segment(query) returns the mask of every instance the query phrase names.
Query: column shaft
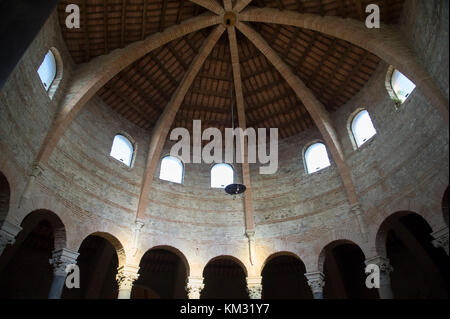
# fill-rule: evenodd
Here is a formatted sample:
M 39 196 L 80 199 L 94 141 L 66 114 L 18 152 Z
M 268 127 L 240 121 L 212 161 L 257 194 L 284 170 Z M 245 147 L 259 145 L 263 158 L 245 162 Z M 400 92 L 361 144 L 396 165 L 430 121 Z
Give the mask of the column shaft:
M 389 259 L 380 256 L 376 256 L 365 261 L 365 265 L 374 264 L 379 267 L 379 273 L 380 277 L 379 286 L 378 290 L 380 299 L 393 299 L 393 294 L 391 285 L 390 274 L 393 270 L 389 262 Z
M 74 264 L 76 264 L 76 260 L 79 255 L 79 253 L 66 248 L 56 250 L 52 253 L 52 257 L 49 261 L 54 269 L 54 275 L 48 297 L 50 299 L 60 299 L 62 294 L 67 274 L 67 266 Z

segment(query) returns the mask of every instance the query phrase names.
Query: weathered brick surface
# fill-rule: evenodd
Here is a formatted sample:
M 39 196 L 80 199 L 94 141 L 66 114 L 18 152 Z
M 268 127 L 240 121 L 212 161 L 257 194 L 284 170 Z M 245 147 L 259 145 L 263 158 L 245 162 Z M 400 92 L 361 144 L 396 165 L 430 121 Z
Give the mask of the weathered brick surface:
M 172 246 L 177 248 L 189 262 L 191 275 L 201 275 L 203 267 L 210 259 L 219 255 L 232 255 L 242 261 L 249 274 L 259 274 L 266 258 L 275 252 L 286 251 L 299 255 L 310 272 L 319 268 L 319 257 L 323 248 L 332 241 L 346 239 L 358 243 L 367 257 L 376 253 L 376 235 L 379 227 L 386 217 L 398 211 L 407 210 L 421 214 L 435 230 L 442 226 L 441 200 L 448 183 L 448 127 L 436 109 L 418 88 L 397 112 L 386 91 L 384 81 L 388 65 L 383 63 L 362 91 L 331 117 L 352 177 L 368 230 L 367 243 L 361 235 L 358 222 L 350 209 L 344 187 L 335 163 L 323 171 L 310 175 L 305 173 L 302 151 L 310 142 L 323 139 L 317 129 L 312 129 L 280 142 L 279 172 L 271 176 L 258 175 L 258 165 L 250 165 L 256 230 L 257 261 L 251 266 L 248 257 L 248 244 L 245 234 L 243 199 L 234 200 L 223 191 L 210 189 L 210 165 L 186 164 L 183 184 L 179 185 L 159 180 L 159 165 L 155 171 L 137 255 L 131 256 L 134 222 L 151 133 L 141 130 L 114 113 L 97 97 L 92 98 L 67 129 L 48 161 L 47 168 L 32 189 L 31 198 L 18 207 L 18 200 L 31 170 L 31 166 L 50 126 L 71 76 L 72 63 L 58 30 L 56 17 L 52 16 L 29 49 L 0 94 L 0 170 L 7 176 L 12 192 L 9 220 L 19 223 L 29 212 L 41 208 L 51 210 L 60 217 L 66 228 L 67 247 L 77 249 L 85 237 L 94 232 L 110 233 L 123 245 L 128 261 L 137 263 L 147 249 L 157 246 Z M 407 39 L 448 100 L 448 48 L 440 43 L 448 43 L 448 4 L 436 7 L 437 1 L 407 1 L 401 29 L 408 32 Z M 49 46 L 57 47 L 64 59 L 64 78 L 54 99 L 50 100 L 43 89 L 36 71 Z M 360 149 L 354 150 L 347 129 L 348 117 L 361 106 L 369 111 L 378 134 Z M 124 132 L 136 139 L 137 154 L 133 167 L 129 168 L 108 156 L 115 133 Z M 161 155 L 168 154 L 171 143 L 166 142 Z M 241 181 L 241 166 L 236 164 L 236 174 Z

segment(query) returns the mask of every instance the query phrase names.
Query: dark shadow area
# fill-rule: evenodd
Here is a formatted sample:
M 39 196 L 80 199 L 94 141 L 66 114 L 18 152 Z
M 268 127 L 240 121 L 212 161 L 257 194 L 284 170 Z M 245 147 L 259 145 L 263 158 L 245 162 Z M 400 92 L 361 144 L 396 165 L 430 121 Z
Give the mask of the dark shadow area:
M 205 268 L 203 274 L 205 286 L 201 293 L 201 299 L 249 299 L 246 284 L 246 276 L 243 268 L 236 262 L 227 258 L 218 258 L 209 262 Z
M 262 298 L 267 299 L 311 299 L 313 298 L 311 290 L 304 275 L 306 271 L 305 266 L 301 260 L 293 256 L 282 255 L 271 259 L 265 266 L 262 272 L 262 283 L 263 289 L 262 294 Z
M 187 276 L 186 268 L 180 257 L 174 253 L 164 249 L 153 249 L 146 252 L 142 258 L 140 263 L 139 278 L 134 282 L 131 298 L 136 299 L 187 299 L 187 293 L 185 289 Z

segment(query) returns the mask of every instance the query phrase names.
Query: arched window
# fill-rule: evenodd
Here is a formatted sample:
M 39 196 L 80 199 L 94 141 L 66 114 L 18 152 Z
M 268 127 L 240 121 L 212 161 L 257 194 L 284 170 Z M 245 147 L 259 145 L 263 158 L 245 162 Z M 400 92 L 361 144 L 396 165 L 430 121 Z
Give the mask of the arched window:
M 183 180 L 183 169 L 184 171 L 183 163 L 178 158 L 171 156 L 167 156 L 162 159 L 161 163 L 160 174 L 160 179 L 172 182 L 181 184 Z
M 396 98 L 400 104 L 404 102 L 409 96 L 412 92 L 415 89 L 416 85 L 400 72 L 398 70 L 394 70 L 391 77 L 390 82 L 391 86 Z
M 234 183 L 234 171 L 231 165 L 222 163 L 221 164 L 217 164 L 212 167 L 211 172 L 211 187 L 214 188 L 224 188 L 229 185 Z
M 125 136 L 121 135 L 116 135 L 113 141 L 113 144 L 111 149 L 110 156 L 120 161 L 126 165 L 131 167 L 131 163 L 133 158 L 134 149 L 133 145 Z
M 46 91 L 50 91 L 49 90 L 56 76 L 57 70 L 56 58 L 51 50 L 49 50 L 45 56 L 43 61 L 40 66 L 37 72 L 38 72 L 39 75 L 42 83 L 43 84 Z
M 330 163 L 326 147 L 323 143 L 314 143 L 307 148 L 304 155 L 306 166 L 307 173 L 310 174 L 318 171 L 330 166 Z
M 362 110 L 355 115 L 352 121 L 351 126 L 351 130 L 357 147 L 359 147 L 369 140 L 372 137 L 376 134 L 376 132 L 369 114 L 366 110 Z

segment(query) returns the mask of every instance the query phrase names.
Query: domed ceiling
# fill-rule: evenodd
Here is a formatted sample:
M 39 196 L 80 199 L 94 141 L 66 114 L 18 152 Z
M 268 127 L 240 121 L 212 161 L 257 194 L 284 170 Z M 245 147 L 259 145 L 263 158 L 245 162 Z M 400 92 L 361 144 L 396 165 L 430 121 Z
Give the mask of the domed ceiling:
M 205 14 L 208 10 L 187 0 L 62 0 L 58 7 L 60 22 L 68 48 L 75 62 L 79 64 L 141 40 L 152 34 L 199 15 Z M 330 112 L 335 111 L 361 90 L 375 70 L 379 62 L 378 57 L 345 41 L 333 38 L 317 32 L 294 27 L 260 23 L 247 23 L 261 35 L 303 81 Z M 148 54 L 136 61 L 114 77 L 97 93 L 114 111 L 145 130 L 153 127 L 169 101 L 212 28 L 206 28 L 173 41 Z M 284 79 L 259 50 L 242 34 L 236 30 L 247 126 L 257 128 L 279 127 L 280 138 L 292 136 L 314 125 L 313 121 L 304 106 Z M 201 119 L 203 127 L 216 127 L 222 129 L 231 126 L 231 107 L 234 84 L 228 35 L 225 31 L 204 64 L 186 95 L 172 126 L 191 128 L 193 120 Z M 328 16 L 339 16 L 365 21 L 365 8 L 370 2 L 380 6 L 382 23 L 393 24 L 398 22 L 404 0 L 253 0 L 249 6 L 267 7 Z M 69 29 L 65 28 L 66 6 L 73 3 L 81 6 L 81 29 Z

